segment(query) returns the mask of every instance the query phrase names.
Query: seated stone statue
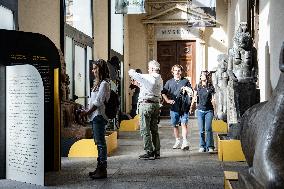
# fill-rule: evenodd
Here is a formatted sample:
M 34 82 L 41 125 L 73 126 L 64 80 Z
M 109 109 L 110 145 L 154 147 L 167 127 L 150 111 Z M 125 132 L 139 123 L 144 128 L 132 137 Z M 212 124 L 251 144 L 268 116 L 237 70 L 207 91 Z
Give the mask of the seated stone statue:
M 82 105 L 70 100 L 69 97 L 70 92 L 69 87 L 70 81 L 69 77 L 66 73 L 66 65 L 64 57 L 61 51 L 62 50 L 58 50 L 60 57 L 61 66 L 60 79 L 61 83 L 60 84 L 60 92 L 61 112 L 60 117 L 61 115 L 61 156 L 66 157 L 64 156 L 68 156 L 69 149 L 73 143 L 80 139 L 88 138 L 92 138 L 92 129 L 89 123 L 88 123 L 84 120 L 82 120 L 76 112 L 84 107 Z
M 255 105 L 246 111 L 243 116 L 240 123 L 241 129 L 241 143 L 249 168 L 249 170 L 240 174 L 240 182 L 242 186 L 241 188 L 255 188 L 259 189 L 264 188 L 269 189 L 284 188 L 284 44 L 283 42 L 280 55 L 279 66 L 281 72 L 279 80 L 270 100 Z
M 252 44 L 252 39 L 247 29 L 247 24 L 243 22 L 239 25 L 238 31 L 237 29 L 235 36 L 233 38 L 233 47 L 229 49 L 228 71 L 229 74 L 232 79 L 236 81 L 243 82 L 252 80 L 255 78 L 256 68 L 255 50 Z
M 218 65 L 217 70 L 215 73 L 215 87 L 214 85 L 216 92 L 216 100 L 217 118 L 226 121 L 227 119 L 227 89 L 229 77 L 227 71 L 227 62 L 228 60 L 227 55 L 223 54 L 221 54 L 217 56 Z

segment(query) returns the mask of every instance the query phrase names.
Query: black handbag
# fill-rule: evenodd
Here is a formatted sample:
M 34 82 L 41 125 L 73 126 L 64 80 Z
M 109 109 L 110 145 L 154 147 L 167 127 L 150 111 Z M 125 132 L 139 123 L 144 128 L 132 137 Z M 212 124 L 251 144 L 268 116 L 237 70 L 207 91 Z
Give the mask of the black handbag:
M 187 92 L 182 93 L 182 91 L 180 91 L 179 95 L 177 97 L 178 109 L 180 114 L 182 114 L 186 112 L 189 112 L 191 103 L 192 97 L 190 97 L 187 93 Z

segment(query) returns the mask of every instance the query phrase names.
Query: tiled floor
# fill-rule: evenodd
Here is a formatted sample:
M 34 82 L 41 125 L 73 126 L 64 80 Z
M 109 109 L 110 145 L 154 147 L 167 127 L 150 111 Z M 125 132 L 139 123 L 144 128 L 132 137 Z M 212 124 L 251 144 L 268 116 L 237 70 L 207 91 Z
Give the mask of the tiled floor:
M 107 189 L 122 189 L 126 188 L 133 189 L 155 189 L 202 188 L 206 189 L 210 188 L 215 189 L 223 188 L 223 170 L 232 170 L 236 171 L 244 169 L 247 163 L 241 162 L 221 162 L 218 160 L 217 153 L 210 154 L 208 153 L 198 153 L 198 131 L 195 119 L 190 119 L 190 130 L 189 134 L 190 146 L 190 151 L 183 151 L 179 149 L 173 151 L 172 147 L 175 141 L 173 136 L 172 129 L 169 125 L 169 120 L 161 120 L 160 127 L 161 151 L 161 159 L 155 160 L 139 160 L 138 156 L 143 153 L 143 144 L 139 132 L 120 132 L 118 141 L 119 145 L 117 151 L 108 158 L 108 178 L 101 180 L 91 180 L 88 176 L 88 172 L 93 170 L 96 165 L 96 158 L 62 158 L 62 170 L 59 172 L 50 172 L 46 174 L 46 187 L 39 186 L 8 180 L 0 180 L 0 188 L 7 189 L 13 188 L 18 189 L 65 188 L 71 189 L 80 188 L 90 188 L 94 189 L 98 188 Z

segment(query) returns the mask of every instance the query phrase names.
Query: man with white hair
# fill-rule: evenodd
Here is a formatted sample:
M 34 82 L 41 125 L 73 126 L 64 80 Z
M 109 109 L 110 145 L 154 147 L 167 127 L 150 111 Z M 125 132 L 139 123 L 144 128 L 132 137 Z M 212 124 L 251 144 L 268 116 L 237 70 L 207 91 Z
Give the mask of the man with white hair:
M 151 60 L 148 64 L 148 74 L 143 74 L 137 73 L 133 68 L 128 71 L 130 77 L 135 80 L 139 83 L 140 91 L 138 99 L 138 113 L 140 116 L 140 133 L 143 138 L 145 154 L 139 156 L 139 159 L 152 160 L 160 158 L 160 142 L 158 130 L 158 123 L 160 103 L 161 91 L 163 88 L 163 83 L 160 73 L 159 75 L 160 65 L 156 60 Z

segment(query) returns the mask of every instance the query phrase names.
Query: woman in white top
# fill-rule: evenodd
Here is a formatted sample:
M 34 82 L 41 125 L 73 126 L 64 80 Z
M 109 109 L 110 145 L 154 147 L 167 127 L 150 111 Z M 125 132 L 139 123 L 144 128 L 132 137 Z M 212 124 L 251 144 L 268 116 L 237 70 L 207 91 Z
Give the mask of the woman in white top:
M 89 173 L 89 175 L 92 179 L 107 178 L 107 149 L 105 137 L 105 128 L 108 119 L 105 113 L 105 102 L 109 100 L 110 96 L 110 86 L 107 81 L 109 77 L 109 73 L 106 61 L 100 59 L 93 62 L 93 67 L 92 72 L 95 78 L 93 87 L 91 90 L 91 97 L 89 103 L 89 109 L 82 112 L 82 116 L 88 116 L 92 121 L 93 134 L 94 140 L 97 146 L 98 154 L 97 163 L 97 167 L 95 171 Z

